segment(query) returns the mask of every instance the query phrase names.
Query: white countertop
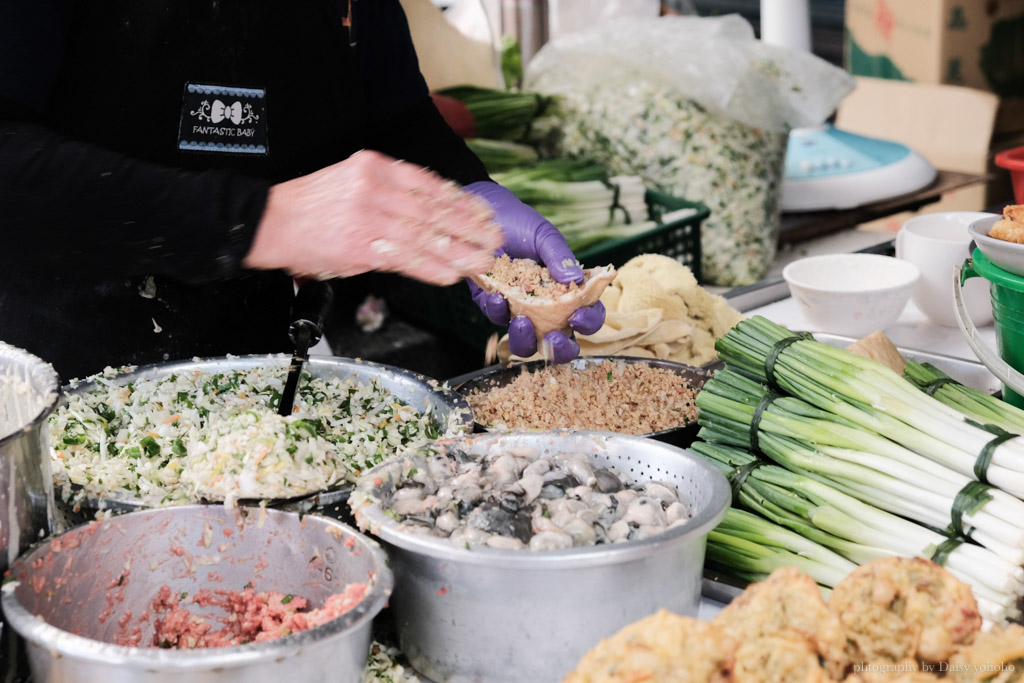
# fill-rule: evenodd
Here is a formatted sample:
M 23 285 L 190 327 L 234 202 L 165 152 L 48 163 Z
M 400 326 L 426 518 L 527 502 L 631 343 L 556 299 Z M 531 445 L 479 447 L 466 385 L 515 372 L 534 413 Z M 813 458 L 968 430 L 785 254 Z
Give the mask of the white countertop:
M 978 362 L 959 328 L 942 326 L 931 323 L 917 307 L 910 300 L 897 322 L 883 331 L 898 347 L 946 355 L 971 361 Z M 760 315 L 793 330 L 830 333 L 830 330 L 818 329 L 803 316 L 793 298 L 787 298 L 761 307 L 746 311 L 746 315 Z M 978 329 L 982 338 L 991 348 L 995 349 L 995 334 L 993 326 L 989 324 Z

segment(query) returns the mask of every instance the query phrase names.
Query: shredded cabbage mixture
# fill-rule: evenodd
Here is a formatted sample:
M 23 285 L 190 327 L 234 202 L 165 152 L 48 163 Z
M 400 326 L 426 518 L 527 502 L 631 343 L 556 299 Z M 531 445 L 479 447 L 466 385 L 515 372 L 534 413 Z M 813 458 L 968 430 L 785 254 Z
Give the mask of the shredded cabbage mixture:
M 317 492 L 347 480 L 406 447 L 419 447 L 439 437 L 438 424 L 428 410 L 422 414 L 402 403 L 376 382 L 364 383 L 334 378 L 315 378 L 304 372 L 297 391 L 294 414 L 283 418 L 276 413 L 287 375 L 287 366 L 210 373 L 197 371 L 129 382 L 118 381 L 113 370 L 92 378 L 96 386 L 85 392 L 70 394 L 50 419 L 50 438 L 55 480 L 67 502 L 73 494 L 71 484 L 82 486 L 79 494 L 137 500 L 151 507 L 221 499 L 230 505 L 240 498 L 282 498 Z

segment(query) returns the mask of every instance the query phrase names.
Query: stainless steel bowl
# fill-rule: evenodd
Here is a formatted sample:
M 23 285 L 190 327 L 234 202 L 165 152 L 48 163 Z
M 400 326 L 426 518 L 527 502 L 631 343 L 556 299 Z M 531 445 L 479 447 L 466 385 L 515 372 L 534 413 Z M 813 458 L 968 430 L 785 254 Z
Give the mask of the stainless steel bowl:
M 350 379 L 357 381 L 375 380 L 400 400 L 421 412 L 429 409 L 438 421 L 441 434 L 454 434 L 471 431 L 473 422 L 470 407 L 462 396 L 428 377 L 401 368 L 365 361 L 325 356 L 311 356 L 303 368 L 315 377 Z M 189 372 L 223 372 L 269 366 L 288 367 L 292 356 L 278 354 L 213 358 L 142 366 L 131 372 L 118 375 L 116 382 L 129 382 L 144 378 L 162 377 Z M 106 497 L 102 499 L 89 495 L 76 498 L 73 505 L 58 503 L 63 529 L 94 519 L 97 510 L 110 510 L 117 514 L 144 508 L 144 504 L 133 498 Z M 329 514 L 347 511 L 345 504 L 352 486 L 344 484 L 323 492 L 274 502 L 274 507 L 301 512 L 316 510 Z M 63 393 L 73 395 L 87 392 L 95 387 L 95 382 L 83 382 L 64 388 Z
M 187 506 L 135 512 L 79 527 L 46 542 L 18 560 L 12 569 L 17 585 L 3 594 L 2 603 L 9 625 L 26 640 L 34 683 L 99 683 L 187 681 L 191 683 L 248 683 L 292 681 L 342 683 L 361 681 L 369 645 L 372 618 L 387 604 L 393 578 L 379 545 L 349 527 L 329 518 L 253 508 L 230 510 L 222 506 Z M 152 642 L 154 614 L 143 617 L 161 586 L 194 595 L 202 588 L 239 590 L 249 583 L 257 592 L 273 590 L 306 598 L 315 607 L 352 582 L 371 583 L 364 600 L 351 611 L 316 628 L 267 642 L 201 650 L 171 650 L 114 644 L 140 627 L 141 643 Z M 202 609 L 190 603 L 187 608 L 198 616 Z
M 547 361 L 540 360 L 506 365 L 490 366 L 479 371 L 451 379 L 449 383 L 455 391 L 464 396 L 478 390 L 484 392 L 492 388 L 506 386 L 524 372 L 535 372 L 547 366 Z M 683 378 L 694 390 L 699 390 L 711 375 L 709 370 L 666 360 L 621 356 L 594 356 L 576 358 L 568 364 L 579 371 L 606 360 L 628 364 L 642 364 L 671 371 Z M 699 430 L 699 424 L 694 420 L 687 424 L 642 435 L 680 447 L 686 447 L 693 443 Z M 487 427 L 475 422 L 474 427 L 477 432 L 492 431 Z
M 523 446 L 539 449 L 543 453 L 584 452 L 599 466 L 611 466 L 635 482 L 662 480 L 675 484 L 681 500 L 693 504 L 697 513 L 687 524 L 643 540 L 549 552 L 461 547 L 438 537 L 400 532 L 395 521 L 377 503 L 401 480 L 401 458 L 378 466 L 361 477 L 351 500 L 358 523 L 382 540 L 395 574 L 395 591 L 391 604 L 402 649 L 416 670 L 436 681 L 540 682 L 561 680 L 590 648 L 622 627 L 663 607 L 679 614 L 696 616 L 700 598 L 702 570 L 707 533 L 719 523 L 730 503 L 729 483 L 715 468 L 690 452 L 650 439 L 604 432 L 489 433 L 439 442 L 449 453 L 458 451 L 471 457 Z
M 46 362 L 20 349 L 0 342 L 0 573 L 7 569 L 20 553 L 44 534 L 52 531 L 53 507 L 47 436 L 45 430 L 46 419 L 57 406 L 59 381 L 56 371 Z

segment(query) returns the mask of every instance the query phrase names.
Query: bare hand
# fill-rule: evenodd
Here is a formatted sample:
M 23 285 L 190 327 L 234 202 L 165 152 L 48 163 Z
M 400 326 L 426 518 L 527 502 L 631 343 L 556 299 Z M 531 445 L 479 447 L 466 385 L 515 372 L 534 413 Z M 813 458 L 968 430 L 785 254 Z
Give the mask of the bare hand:
M 449 285 L 468 275 L 485 271 L 493 261 L 493 251 L 502 245 L 503 235 L 488 204 L 424 168 L 371 151 L 361 151 L 345 160 L 311 174 L 272 186 L 256 236 L 243 264 L 249 268 L 285 270 L 294 275 L 320 278 L 347 277 L 374 270 L 396 272 L 433 284 Z

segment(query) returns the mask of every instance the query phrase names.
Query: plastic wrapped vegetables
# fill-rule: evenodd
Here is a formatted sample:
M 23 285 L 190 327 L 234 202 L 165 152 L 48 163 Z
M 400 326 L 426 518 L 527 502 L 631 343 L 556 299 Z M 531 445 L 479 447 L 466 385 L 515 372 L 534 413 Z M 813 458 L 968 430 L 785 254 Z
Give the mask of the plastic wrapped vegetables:
M 530 62 L 525 85 L 533 91 L 558 96 L 563 135 L 554 153 L 591 158 L 617 174 L 638 175 L 652 188 L 709 206 L 712 214 L 702 223 L 702 277 L 707 284 L 744 285 L 761 278 L 773 260 L 780 221 L 779 193 L 789 129 L 821 123 L 854 84 L 849 75 L 810 54 L 766 45 L 755 39 L 751 26 L 738 16 L 712 18 L 675 17 L 605 23 L 569 34 L 545 46 Z
M 611 83 L 583 97 L 569 99 L 564 107 L 573 109 L 563 125 L 562 151 L 569 156 L 590 156 L 606 164 L 614 173 L 640 176 L 651 186 L 674 196 L 702 201 L 712 211 L 702 228 L 702 272 L 706 281 L 722 285 L 743 285 L 760 279 L 775 256 L 779 215 L 779 189 L 787 141 L 786 134 L 763 131 L 717 115 L 667 88 L 640 81 L 624 88 Z

